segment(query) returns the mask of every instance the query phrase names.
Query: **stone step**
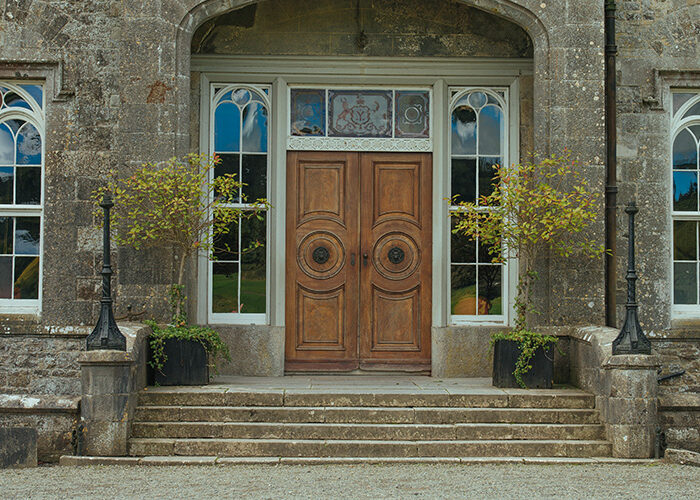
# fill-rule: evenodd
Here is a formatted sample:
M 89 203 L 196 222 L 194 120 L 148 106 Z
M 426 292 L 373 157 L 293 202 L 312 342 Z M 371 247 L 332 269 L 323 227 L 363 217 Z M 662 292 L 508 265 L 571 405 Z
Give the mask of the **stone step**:
M 563 424 L 599 424 L 599 416 L 597 410 L 587 409 L 525 408 L 456 408 L 434 407 L 397 408 L 381 407 L 287 407 L 277 406 L 267 407 L 253 406 L 233 407 L 211 406 L 141 406 L 136 409 L 135 420 L 144 422 L 244 422 L 333 423 L 378 423 L 439 424 L 462 423 L 540 423 Z
M 129 452 L 131 456 L 174 456 L 257 457 L 486 457 L 512 456 L 529 457 L 600 457 L 611 455 L 611 444 L 605 441 L 595 440 L 494 440 L 472 441 L 382 441 L 360 440 L 290 440 L 250 439 L 174 439 L 134 438 L 129 441 Z
M 594 408 L 595 400 L 593 395 L 574 389 L 543 391 L 517 389 L 495 393 L 489 390 L 482 394 L 471 391 L 462 393 L 442 391 L 416 393 L 411 391 L 384 392 L 330 391 L 326 392 L 297 390 L 241 391 L 226 389 L 208 389 L 199 387 L 195 389 L 181 388 L 172 389 L 164 388 L 149 388 L 139 393 L 139 406 L 267 406 L 280 407 L 428 407 L 495 408 Z
M 458 440 L 599 440 L 604 438 L 604 426 L 595 424 L 575 425 L 549 424 L 479 424 L 469 423 L 447 424 L 402 424 L 308 423 L 194 422 L 143 422 L 132 425 L 133 438 L 197 438 L 315 440 L 379 440 L 384 441 L 399 440 L 403 441 L 420 440 L 439 441 Z

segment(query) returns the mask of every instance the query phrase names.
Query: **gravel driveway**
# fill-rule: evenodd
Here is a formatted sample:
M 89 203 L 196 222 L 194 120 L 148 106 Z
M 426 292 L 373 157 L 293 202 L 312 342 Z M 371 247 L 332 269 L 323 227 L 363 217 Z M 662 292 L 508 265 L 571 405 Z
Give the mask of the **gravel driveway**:
M 700 498 L 700 468 L 665 464 L 639 465 L 513 465 L 392 464 L 388 465 L 281 465 L 156 467 L 152 466 L 100 466 L 68 467 L 50 466 L 21 470 L 0 470 L 0 498 L 147 498 L 152 499 L 199 498 L 256 498 L 269 499 L 292 498 L 480 498 L 637 498 L 641 499 L 664 498 Z

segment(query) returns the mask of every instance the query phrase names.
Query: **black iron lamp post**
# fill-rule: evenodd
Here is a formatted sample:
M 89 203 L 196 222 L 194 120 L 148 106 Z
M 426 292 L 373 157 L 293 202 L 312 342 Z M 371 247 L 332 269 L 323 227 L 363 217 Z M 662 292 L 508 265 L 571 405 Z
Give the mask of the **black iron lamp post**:
M 117 326 L 113 313 L 111 291 L 111 279 L 112 271 L 110 259 L 110 210 L 114 205 L 110 195 L 106 192 L 100 205 L 104 211 L 103 253 L 102 280 L 102 292 L 100 316 L 94 331 L 87 337 L 87 350 L 117 350 L 126 351 L 126 339 Z
M 626 318 L 620 333 L 613 342 L 612 351 L 612 355 L 623 354 L 651 354 L 651 346 L 650 342 L 643 332 L 638 319 L 638 306 L 636 300 L 636 283 L 637 277 L 635 269 L 634 228 L 634 217 L 638 210 L 634 201 L 628 204 L 625 210 L 629 218 L 628 268 L 626 277 L 628 286 L 627 287 Z

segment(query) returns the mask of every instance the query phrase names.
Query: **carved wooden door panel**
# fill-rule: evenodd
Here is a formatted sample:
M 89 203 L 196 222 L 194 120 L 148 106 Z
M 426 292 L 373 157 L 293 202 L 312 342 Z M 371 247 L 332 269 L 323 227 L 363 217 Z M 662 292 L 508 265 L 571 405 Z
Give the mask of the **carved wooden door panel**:
M 286 370 L 350 370 L 358 367 L 357 329 L 358 325 L 358 281 L 359 213 L 358 196 L 359 178 L 357 153 L 288 152 L 287 190 L 286 341 Z
M 351 370 L 359 367 L 369 369 L 430 369 L 431 286 L 431 210 L 432 206 L 431 159 L 430 154 L 389 153 L 288 152 L 287 176 L 286 370 Z
M 432 215 L 431 156 L 427 154 L 377 154 L 362 154 L 361 161 L 361 227 L 362 266 L 360 277 L 360 368 L 384 369 L 394 367 L 405 369 L 430 369 L 431 287 L 431 243 Z

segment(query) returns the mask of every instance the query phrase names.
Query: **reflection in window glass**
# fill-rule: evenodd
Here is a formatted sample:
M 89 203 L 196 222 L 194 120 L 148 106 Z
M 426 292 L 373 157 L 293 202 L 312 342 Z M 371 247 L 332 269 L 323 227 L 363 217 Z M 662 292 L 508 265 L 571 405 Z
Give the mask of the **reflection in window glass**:
M 322 89 L 293 89 L 290 91 L 291 121 L 290 126 L 291 134 L 297 136 L 325 136 L 325 129 L 326 115 L 325 113 L 326 91 Z
M 495 167 L 502 164 L 504 157 L 504 145 L 505 121 L 502 101 L 494 94 L 481 91 L 463 92 L 457 91 L 452 94 L 454 98 L 451 113 L 451 195 L 462 201 L 479 203 L 478 197 L 487 196 L 494 190 Z M 504 264 L 493 263 L 487 248 L 462 236 L 451 234 L 451 312 L 453 316 L 479 317 L 502 316 L 505 312 L 502 302 L 504 294 Z
M 0 110 L 2 114 L 0 121 L 0 312 L 37 312 L 41 277 L 41 237 L 43 154 L 43 130 L 38 125 L 44 123 L 43 109 L 43 92 L 41 84 L 12 82 L 0 82 Z
M 699 156 L 698 151 L 700 147 L 700 93 L 681 92 L 673 94 L 673 113 L 677 114 L 679 110 L 684 109 L 681 116 L 676 119 L 676 128 L 671 131 L 673 140 L 671 160 L 672 176 L 672 208 L 674 213 L 673 228 L 673 304 L 681 306 L 696 306 L 700 304 L 700 297 L 698 293 L 698 274 L 700 267 L 700 251 L 699 238 L 700 212 L 698 186 L 698 176 L 700 172 Z
M 267 179 L 269 140 L 269 111 L 266 93 L 261 89 L 229 86 L 216 92 L 214 98 L 215 112 L 213 150 L 221 159 L 215 170 L 215 176 L 233 174 L 243 184 L 241 197 L 235 200 L 236 205 L 244 209 L 257 199 L 267 198 Z M 220 314 L 244 314 L 249 313 L 266 314 L 266 219 L 263 214 L 260 220 L 256 218 L 244 219 L 231 226 L 228 233 L 217 237 L 210 265 L 211 313 Z

